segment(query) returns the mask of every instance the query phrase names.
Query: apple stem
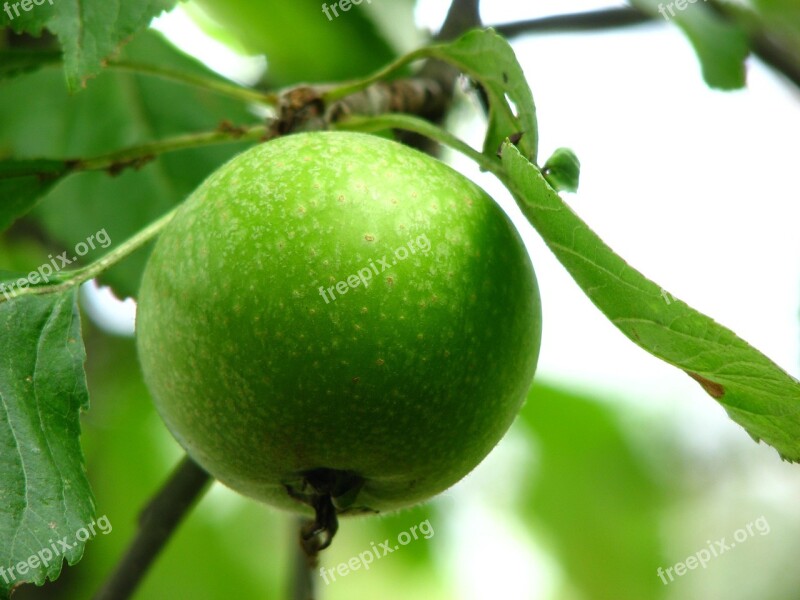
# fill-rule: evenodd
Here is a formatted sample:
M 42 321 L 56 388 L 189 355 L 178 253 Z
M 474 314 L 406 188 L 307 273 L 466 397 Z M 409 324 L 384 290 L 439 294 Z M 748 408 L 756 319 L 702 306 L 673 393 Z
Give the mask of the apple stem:
M 316 566 L 318 552 L 329 547 L 338 529 L 338 518 L 331 494 L 327 492 L 311 496 L 311 505 L 315 512 L 315 518 L 306 522 L 301 529 L 300 534 L 301 545 L 312 566 Z

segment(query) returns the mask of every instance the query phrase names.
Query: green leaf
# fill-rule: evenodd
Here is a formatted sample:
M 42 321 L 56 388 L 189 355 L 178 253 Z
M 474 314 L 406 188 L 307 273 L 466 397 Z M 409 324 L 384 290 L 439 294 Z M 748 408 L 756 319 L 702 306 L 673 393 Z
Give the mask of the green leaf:
M 732 419 L 743 427 L 756 440 L 762 440 L 773 446 L 785 460 L 800 461 L 800 383 L 765 356 L 727 329 L 670 295 L 629 265 L 606 245 L 563 201 L 534 166 L 511 143 L 505 143 L 502 154 L 504 181 L 516 198 L 523 212 L 587 296 L 619 330 L 635 343 L 655 356 L 685 371 L 722 405 Z
M 86 86 L 87 79 L 99 73 L 104 62 L 113 56 L 128 39 L 145 29 L 153 18 L 163 11 L 170 9 L 176 4 L 176 0 L 146 0 L 109 2 L 105 0 L 84 0 L 80 2 L 66 2 L 62 0 L 49 0 L 39 5 L 31 4 L 28 11 L 16 6 L 20 3 L 12 2 L 10 12 L 0 12 L 0 27 L 9 25 L 16 31 L 39 35 L 44 27 L 57 35 L 63 49 L 65 74 L 70 92 Z
M 205 89 L 149 75 L 105 70 L 83 94 L 68 95 L 57 69 L 48 67 L 5 83 L 0 94 L 0 114 L 14 114 L 14 119 L 0 120 L 0 154 L 33 159 L 43 156 L 68 159 L 93 157 L 182 134 L 215 130 L 225 119 L 242 126 L 256 121 L 244 103 Z M 64 249 L 70 249 L 93 233 L 105 228 L 113 243 L 129 238 L 182 200 L 211 172 L 245 146 L 245 141 L 228 144 L 185 150 L 164 155 L 137 171 L 129 169 L 114 178 L 103 172 L 80 173 L 70 176 L 53 188 L 31 214 Z M 120 60 L 209 77 L 217 77 L 195 60 L 183 55 L 154 32 L 147 32 L 126 46 Z M 101 278 L 120 296 L 134 296 L 148 254 L 141 250 L 111 269 Z M 87 261 L 101 258 L 99 250 L 87 256 Z M 46 135 L 31 135 L 32 131 L 46 132 Z
M 661 546 L 660 512 L 666 500 L 665 491 L 657 483 L 623 429 L 620 418 L 611 408 L 596 401 L 537 384 L 531 391 L 519 417 L 520 423 L 534 435 L 537 452 L 535 475 L 528 480 L 521 507 L 536 534 L 545 533 L 568 576 L 569 584 L 582 592 L 581 597 L 594 600 L 650 600 L 663 597 L 666 588 L 656 576 L 657 568 L 665 563 Z
M 68 172 L 68 168 L 64 161 L 50 160 L 29 160 L 25 161 L 11 160 L 0 161 L 0 198 L 4 199 L 0 205 L 0 232 L 10 226 L 17 218 L 26 213 L 53 187 L 58 180 Z
M 76 538 L 77 531 L 91 523 L 94 513 L 94 502 L 87 478 L 80 443 L 80 413 L 88 407 L 88 395 L 83 367 L 85 356 L 81 335 L 76 290 L 56 295 L 27 296 L 0 303 L 0 452 L 3 458 L 0 465 L 0 565 L 5 569 L 6 577 L 0 571 L 0 598 L 7 598 L 11 587 L 24 580 L 40 584 L 58 577 L 64 558 L 72 565 L 80 560 L 86 543 Z M 33 568 L 21 575 L 19 565 L 23 561 Z M 41 563 L 49 549 L 52 556 L 46 565 Z M 58 541 L 63 539 L 69 547 L 65 549 Z
M 673 22 L 682 29 L 694 48 L 700 61 L 704 79 L 710 87 L 725 90 L 739 89 L 745 86 L 745 60 L 749 53 L 749 44 L 747 35 L 740 25 L 717 14 L 714 9 L 700 2 L 687 4 L 681 11 L 671 3 L 658 0 L 633 0 L 632 4 L 661 19 L 665 19 Z
M 232 33 L 245 49 L 255 54 L 265 54 L 268 62 L 268 78 L 271 85 L 283 86 L 303 82 L 334 81 L 358 77 L 377 69 L 394 58 L 394 52 L 363 11 L 363 7 L 351 4 L 347 12 L 341 12 L 336 2 L 322 2 L 318 0 L 294 0 L 290 2 L 274 0 L 198 0 L 197 4 L 227 32 Z M 340 16 L 327 19 L 321 7 L 335 5 Z
M 495 157 L 505 139 L 516 134 L 523 134 L 518 144 L 524 155 L 535 164 L 537 154 L 538 134 L 535 105 L 532 94 L 522 70 L 511 47 L 504 38 L 491 29 L 470 31 L 452 43 L 434 46 L 423 50 L 424 55 L 437 57 L 454 65 L 482 85 L 489 99 L 489 122 L 483 152 L 488 156 Z
M 565 148 L 559 148 L 554 153 L 547 161 L 542 170 L 543 175 L 548 182 L 555 190 L 560 191 L 577 192 L 579 184 L 580 164 L 578 157 L 571 149 Z
M 746 33 L 738 26 L 722 19 L 705 7 L 700 6 L 701 10 L 680 17 L 676 20 L 692 44 L 700 60 L 704 79 L 711 88 L 726 90 L 740 89 L 746 85 L 745 60 L 749 53 L 749 43 Z

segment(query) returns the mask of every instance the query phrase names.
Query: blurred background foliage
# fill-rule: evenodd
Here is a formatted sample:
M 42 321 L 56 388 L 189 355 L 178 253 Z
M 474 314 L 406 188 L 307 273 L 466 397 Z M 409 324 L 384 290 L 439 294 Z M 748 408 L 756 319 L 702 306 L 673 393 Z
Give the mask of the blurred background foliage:
M 538 381 L 512 431 L 485 463 L 457 487 L 427 505 L 381 518 L 344 520 L 334 546 L 323 554 L 323 566 L 333 566 L 428 519 L 436 535 L 414 541 L 383 561 L 320 588 L 322 599 L 382 598 L 542 598 L 564 600 L 728 599 L 793 600 L 800 598 L 800 576 L 792 559 L 800 548 L 800 517 L 795 504 L 800 487 L 794 467 L 780 464 L 774 452 L 737 438 L 733 443 L 713 437 L 712 452 L 679 435 L 681 424 L 648 406 L 646 397 L 619 399 L 612 393 L 571 385 L 566 378 Z M 218 77 L 202 59 L 183 53 L 180 29 L 195 27 L 210 37 L 202 44 L 243 66 L 263 54 L 266 67 L 242 78 L 267 90 L 300 82 L 334 81 L 365 75 L 430 36 L 419 22 L 419 7 L 411 0 L 364 2 L 329 23 L 316 0 L 285 2 L 245 0 L 197 0 L 180 6 L 169 22 L 134 39 L 122 49 L 121 59 Z M 54 63 L 0 85 L 0 156 L 33 157 L 89 156 L 182 133 L 214 129 L 224 119 L 238 125 L 255 121 L 259 115 L 243 103 L 168 79 L 114 69 L 104 71 L 79 94 L 67 95 L 60 67 Z M 43 588 L 25 587 L 14 596 L 20 600 L 89 598 L 118 559 L 135 530 L 138 511 L 179 460 L 181 452 L 155 413 L 140 376 L 132 336 L 110 332 L 94 314 L 83 317 L 92 408 L 83 419 L 83 443 L 99 512 L 108 516 L 114 531 L 90 541 L 83 561 Z M 292 579 L 295 527 L 290 517 L 242 498 L 216 484 L 195 509 L 156 564 L 135 598 L 285 598 Z M 114 243 L 125 239 L 182 199 L 215 167 L 244 147 L 234 143 L 165 155 L 154 165 L 110 178 L 100 173 L 81 174 L 57 185 L 36 210 L 0 238 L 0 267 L 24 273 L 53 251 L 71 246 L 104 227 Z M 751 3 L 694 5 L 678 19 L 699 55 L 708 85 L 731 89 L 745 84 L 743 57 L 752 49 L 781 59 L 787 89 L 800 69 L 800 10 L 794 0 L 755 0 Z M 770 522 L 771 530 L 666 586 L 655 574 L 762 516 Z M 135 295 L 146 249 L 117 266 L 102 279 L 121 297 Z M 54 43 L 46 37 L 33 41 L 6 35 L 2 46 Z M 642 0 L 634 3 L 657 20 L 658 3 Z M 584 2 L 560 3 L 561 12 L 586 7 Z M 98 301 L 85 289 L 86 310 Z M 462 118 L 464 100 L 453 118 Z

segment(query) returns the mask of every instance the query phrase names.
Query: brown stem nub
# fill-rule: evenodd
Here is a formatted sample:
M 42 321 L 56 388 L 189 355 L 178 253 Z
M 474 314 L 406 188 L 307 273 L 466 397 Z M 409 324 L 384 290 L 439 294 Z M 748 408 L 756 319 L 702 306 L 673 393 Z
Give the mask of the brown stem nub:
M 368 510 L 356 504 L 357 496 L 364 483 L 364 478 L 350 471 L 326 468 L 319 468 L 304 472 L 298 488 L 287 484 L 287 492 L 293 498 L 312 508 L 314 512 L 314 518 L 303 525 L 300 532 L 300 544 L 312 567 L 317 565 L 317 554 L 330 545 L 338 529 L 338 515 L 347 512 L 361 512 Z
M 338 520 L 337 513 L 330 492 L 314 496 L 312 503 L 315 513 L 315 518 L 305 523 L 302 527 L 300 533 L 300 543 L 310 562 L 316 567 L 317 556 L 320 551 L 329 547 L 338 529 Z

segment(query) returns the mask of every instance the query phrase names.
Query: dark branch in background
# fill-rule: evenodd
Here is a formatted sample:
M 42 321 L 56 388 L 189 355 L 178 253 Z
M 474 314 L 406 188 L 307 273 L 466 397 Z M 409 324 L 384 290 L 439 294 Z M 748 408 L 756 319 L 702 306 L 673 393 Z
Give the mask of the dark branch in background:
M 760 58 L 763 62 L 782 74 L 792 82 L 796 87 L 800 89 L 800 57 L 794 59 L 778 41 L 773 39 L 765 34 L 751 35 L 750 43 L 753 53 Z
M 784 75 L 796 86 L 800 89 L 800 57 L 779 39 L 765 28 L 754 25 L 744 23 L 749 39 L 749 44 L 753 53 L 766 64 Z M 712 0 L 709 4 L 719 15 L 736 22 L 736 13 L 731 7 L 717 1 Z
M 561 33 L 603 31 L 609 29 L 652 23 L 654 19 L 649 14 L 632 7 L 619 7 L 579 13 L 552 16 L 492 26 L 496 31 L 505 37 L 514 37 L 525 34 L 538 33 Z
M 142 580 L 148 569 L 176 529 L 179 524 L 210 484 L 212 478 L 187 456 L 177 467 L 167 482 L 140 514 L 138 533 L 128 550 L 94 600 L 125 600 L 131 597 Z
M 456 68 L 449 64 L 442 61 L 432 59 L 427 61 L 417 75 L 421 79 L 433 82 L 431 86 L 440 91 L 437 110 L 428 115 L 419 115 L 434 123 L 440 124 L 444 119 L 452 102 L 456 83 L 460 74 Z M 467 31 L 481 26 L 480 9 L 480 0 L 453 0 L 441 29 L 434 39 L 441 42 L 454 40 Z M 428 138 L 411 132 L 399 131 L 397 134 L 399 141 L 418 148 L 430 154 L 437 153 L 438 148 L 436 143 Z
M 481 26 L 480 9 L 480 0 L 454 0 L 451 5 L 442 27 L 436 37 L 436 41 L 449 41 L 457 38 L 469 30 Z
M 508 39 L 534 33 L 546 34 L 551 33 L 585 32 L 602 31 L 644 24 L 668 24 L 665 20 L 658 18 L 633 7 L 623 7 L 548 17 L 497 25 L 493 26 L 496 31 Z M 800 88 L 800 57 L 796 56 L 777 39 L 764 29 L 751 28 L 748 32 L 750 46 L 753 54 L 766 64 L 788 78 L 796 87 Z M 707 3 L 722 16 L 735 21 L 735 15 L 730 8 L 719 2 L 712 1 Z

